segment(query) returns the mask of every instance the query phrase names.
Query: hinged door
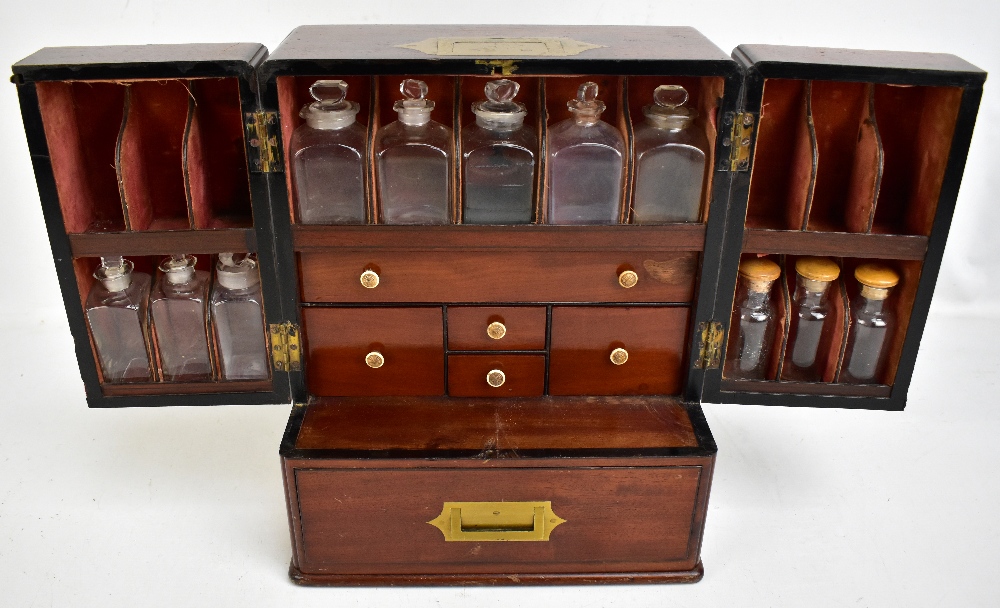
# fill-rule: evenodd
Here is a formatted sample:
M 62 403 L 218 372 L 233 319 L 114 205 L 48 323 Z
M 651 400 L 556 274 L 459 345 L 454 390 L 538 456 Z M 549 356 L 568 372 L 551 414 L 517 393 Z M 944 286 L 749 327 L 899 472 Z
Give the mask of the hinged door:
M 288 401 L 287 370 L 297 365 L 297 330 L 284 318 L 275 270 L 266 172 L 277 162 L 270 144 L 274 118 L 258 112 L 255 70 L 268 54 L 264 46 L 248 43 L 42 49 L 13 67 L 42 206 L 90 407 L 272 403 Z M 182 254 L 195 257 L 193 273 L 199 285 L 182 323 L 179 310 L 156 299 L 164 258 Z M 131 271 L 127 292 L 136 307 L 104 325 L 93 309 L 102 257 L 104 266 Z M 133 346 L 125 373 L 119 365 L 125 343 Z M 217 264 L 226 265 L 226 279 L 217 279 Z M 224 286 L 226 302 L 211 300 Z M 279 328 L 273 338 L 266 325 Z M 253 127 L 246 133 L 245 117 Z
M 732 55 L 747 69 L 742 120 L 733 120 L 732 146 L 738 137 L 747 150 L 733 156 L 734 181 L 713 323 L 723 335 L 709 331 L 705 401 L 899 410 L 903 408 L 961 180 L 986 73 L 954 56 L 749 45 L 737 48 Z M 737 133 L 736 124 L 753 126 L 752 134 Z M 740 275 L 746 275 L 745 288 L 737 288 Z M 754 320 L 770 315 L 769 324 Z

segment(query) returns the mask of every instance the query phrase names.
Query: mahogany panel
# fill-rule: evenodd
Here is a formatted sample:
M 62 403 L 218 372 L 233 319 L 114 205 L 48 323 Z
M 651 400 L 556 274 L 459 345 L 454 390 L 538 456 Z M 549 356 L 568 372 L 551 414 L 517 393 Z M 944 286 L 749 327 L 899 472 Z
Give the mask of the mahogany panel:
M 305 308 L 302 312 L 302 336 L 306 337 L 306 355 L 307 385 L 311 394 L 322 396 L 405 395 L 440 395 L 444 393 L 444 353 L 442 312 L 439 307 L 427 308 L 386 308 L 372 309 L 350 308 Z M 366 356 L 375 350 L 385 358 L 382 367 L 372 368 L 366 362 Z
M 70 244 L 74 257 L 97 257 L 112 253 L 125 256 L 146 255 L 168 255 L 179 251 L 186 252 L 199 251 L 209 253 L 234 252 L 256 252 L 256 239 L 252 229 L 229 228 L 231 229 L 126 232 L 69 234 Z
M 570 585 L 597 584 L 651 584 L 694 583 L 700 581 L 705 573 L 700 561 L 693 569 L 684 571 L 651 572 L 581 573 L 554 573 L 532 574 L 523 573 L 469 574 L 354 574 L 348 575 L 325 573 L 304 573 L 291 563 L 288 574 L 294 583 L 305 586 L 390 586 L 395 585 L 418 586 L 446 585 L 450 586 L 485 585 Z
M 692 300 L 698 265 L 698 253 L 590 251 L 545 253 L 526 251 L 484 252 L 362 251 L 299 253 L 303 301 L 308 302 L 603 302 L 688 302 Z M 623 288 L 617 280 L 623 270 L 634 270 L 639 276 L 638 284 L 629 289 Z M 360 276 L 366 270 L 374 270 L 380 277 L 379 285 L 371 290 L 361 285 Z
M 690 311 L 688 307 L 600 308 L 554 307 L 552 315 L 549 391 L 553 395 L 639 395 L 679 393 L 684 372 L 685 348 Z M 628 354 L 628 360 L 622 365 L 615 365 L 609 357 L 615 348 L 624 348 Z
M 743 251 L 747 252 L 801 255 L 878 258 L 908 260 L 923 260 L 927 250 L 928 238 L 924 236 L 852 233 L 838 232 L 812 232 L 752 229 L 747 229 L 744 233 Z
M 481 355 L 449 355 L 448 360 L 448 394 L 453 397 L 525 397 L 540 396 L 544 393 L 545 361 L 544 355 L 517 355 L 483 354 Z M 501 370 L 506 378 L 501 386 L 495 387 L 487 383 L 487 375 L 494 370 Z
M 453 306 L 447 309 L 448 333 L 448 349 L 453 350 L 544 350 L 546 341 L 546 309 L 542 307 L 487 307 Z M 502 323 L 507 331 L 502 338 L 494 339 L 487 334 L 488 325 L 495 322 Z

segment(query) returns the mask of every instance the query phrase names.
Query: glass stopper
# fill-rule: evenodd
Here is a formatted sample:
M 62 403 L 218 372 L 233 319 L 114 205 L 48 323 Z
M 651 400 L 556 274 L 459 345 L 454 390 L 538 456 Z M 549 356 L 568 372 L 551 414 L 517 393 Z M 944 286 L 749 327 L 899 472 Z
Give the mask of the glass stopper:
M 685 105 L 689 98 L 689 95 L 685 88 L 679 85 L 660 85 L 655 90 L 653 95 L 654 101 L 660 107 L 674 108 Z
M 323 102 L 327 102 L 331 104 L 337 104 L 345 99 L 348 87 L 347 83 L 341 80 L 320 80 L 313 83 L 309 89 L 310 94 L 316 101 Z
M 487 83 L 484 89 L 485 95 L 489 101 L 502 103 L 509 102 L 516 96 L 519 91 L 520 85 L 516 82 L 504 78 L 499 80 L 491 81 Z
M 605 104 L 597 98 L 599 90 L 598 84 L 594 82 L 585 82 L 579 86 L 576 98 L 567 102 L 567 107 L 575 116 L 575 120 L 580 124 L 596 124 L 600 115 L 606 108 Z
M 112 277 L 121 276 L 125 271 L 125 262 L 123 256 L 107 256 L 105 257 L 101 257 L 101 268 L 103 271 L 104 276 L 111 278 Z
M 109 292 L 120 292 L 126 290 L 131 283 L 131 275 L 133 268 L 133 264 L 125 259 L 121 256 L 105 256 L 101 258 L 101 265 L 96 271 L 93 276 L 100 281 Z
M 577 101 L 580 102 L 589 104 L 594 102 L 597 97 L 599 88 L 597 84 L 593 82 L 585 82 L 578 88 L 577 97 Z
M 413 79 L 404 79 L 400 85 L 400 91 L 406 99 L 420 100 L 424 99 L 428 92 L 428 87 L 424 81 Z

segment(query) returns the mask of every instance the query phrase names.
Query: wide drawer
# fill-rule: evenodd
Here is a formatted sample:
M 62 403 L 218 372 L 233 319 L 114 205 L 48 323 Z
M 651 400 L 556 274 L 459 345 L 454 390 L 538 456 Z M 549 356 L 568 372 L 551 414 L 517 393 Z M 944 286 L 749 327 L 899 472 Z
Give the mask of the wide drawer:
M 301 252 L 299 256 L 303 302 L 512 302 L 691 302 L 698 264 L 698 252 L 574 251 L 525 251 L 471 252 L 404 250 L 338 250 Z

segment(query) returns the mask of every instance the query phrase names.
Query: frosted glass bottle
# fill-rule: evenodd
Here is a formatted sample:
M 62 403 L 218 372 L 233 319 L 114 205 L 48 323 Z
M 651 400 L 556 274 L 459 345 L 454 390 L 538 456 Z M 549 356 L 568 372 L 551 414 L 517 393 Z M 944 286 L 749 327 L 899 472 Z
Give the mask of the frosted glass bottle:
M 216 269 L 216 279 L 211 296 L 210 313 L 218 347 L 220 376 L 224 380 L 260 380 L 268 378 L 269 370 L 259 274 L 255 260 L 246 256 L 238 258 L 231 253 L 221 253 Z
M 831 310 L 827 296 L 830 284 L 839 277 L 840 267 L 829 258 L 803 257 L 796 260 L 796 289 L 792 302 L 786 355 L 781 377 L 786 379 L 804 381 L 821 381 L 824 371 L 819 365 L 818 355 L 821 344 L 826 344 L 834 327 L 827 322 Z
M 535 208 L 535 189 L 538 141 L 535 131 L 524 123 L 527 113 L 524 105 L 513 100 L 519 90 L 519 83 L 505 79 L 488 82 L 485 87 L 486 100 L 477 101 L 471 106 L 477 121 L 462 130 L 463 172 L 463 224 L 523 224 L 532 222 Z
M 885 305 L 891 290 L 899 281 L 899 275 L 892 269 L 879 264 L 861 264 L 855 271 L 855 277 L 861 285 L 860 293 L 852 302 L 852 321 L 845 351 L 845 359 L 840 376 L 840 382 L 859 384 L 881 383 L 886 363 L 887 348 L 896 325 L 894 315 Z
M 293 131 L 289 152 L 297 222 L 305 224 L 360 224 L 366 221 L 364 164 L 366 160 L 366 128 L 356 121 L 359 104 L 345 100 L 348 84 L 339 80 L 318 80 L 310 88 L 310 93 L 316 101 L 303 107 L 299 115 L 307 121 Z
M 105 383 L 147 382 L 153 379 L 147 345 L 148 329 L 147 311 L 151 280 L 149 274 L 133 272 L 133 264 L 119 256 L 101 258 L 101 265 L 93 275 L 97 281 L 90 290 L 85 307 L 87 320 L 95 345 Z
M 387 224 L 444 224 L 450 222 L 452 204 L 453 146 L 451 129 L 430 119 L 435 103 L 425 98 L 429 88 L 423 81 L 408 79 L 401 82 L 400 91 L 406 99 L 396 101 L 393 107 L 399 119 L 380 129 L 375 140 L 374 149 L 377 165 L 381 221 Z
M 766 379 L 774 339 L 776 314 L 770 295 L 772 284 L 780 275 L 780 269 L 777 264 L 767 258 L 756 258 L 741 262 L 734 309 L 731 318 L 725 368 L 725 377 L 735 379 Z
M 573 116 L 552 126 L 548 132 L 547 147 L 548 198 L 547 202 L 548 224 L 611 224 L 619 222 L 621 207 L 625 143 L 619 130 L 599 118 L 606 105 L 597 99 L 598 85 L 588 81 L 579 87 L 576 99 L 566 103 Z
M 698 115 L 697 111 L 685 106 L 689 95 L 683 87 L 675 85 L 660 85 L 654 92 L 654 103 L 643 108 L 646 120 L 637 126 L 634 131 L 635 183 L 632 224 L 652 224 L 699 221 L 706 173 L 708 142 L 703 132 L 692 126 Z
M 183 255 L 175 255 L 163 260 L 159 268 L 160 272 L 150 297 L 150 310 L 160 362 L 161 379 L 167 381 L 207 381 L 212 379 L 212 367 L 209 352 L 208 329 L 208 302 L 209 272 L 195 270 L 196 257 Z

